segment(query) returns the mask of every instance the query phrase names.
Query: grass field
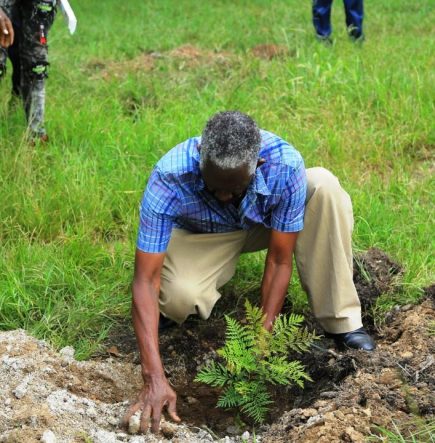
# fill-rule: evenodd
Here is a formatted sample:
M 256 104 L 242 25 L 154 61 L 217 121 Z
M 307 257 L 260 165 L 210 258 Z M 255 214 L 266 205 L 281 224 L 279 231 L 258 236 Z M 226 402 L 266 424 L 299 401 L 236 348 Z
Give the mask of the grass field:
M 71 0 L 79 21 L 76 35 L 70 37 L 59 16 L 50 35 L 51 73 L 47 88 L 47 127 L 51 142 L 46 146 L 30 147 L 23 138 L 25 128 L 21 109 L 9 109 L 9 78 L 0 85 L 0 329 L 24 328 L 58 346 L 72 344 L 81 358 L 89 356 L 115 323 L 128 324 L 132 270 L 140 198 L 153 163 L 165 152 L 184 139 L 200 133 L 208 117 L 218 110 L 238 109 L 251 115 L 262 127 L 276 133 L 292 143 L 304 155 L 307 167 L 321 165 L 333 170 L 352 197 L 356 219 L 354 245 L 360 251 L 376 245 L 405 267 L 404 286 L 395 294 L 383 297 L 383 306 L 414 301 L 421 297 L 421 289 L 434 281 L 433 181 L 435 137 L 434 123 L 435 83 L 435 3 L 431 0 L 410 1 L 366 0 L 365 44 L 355 45 L 346 38 L 342 2 L 334 2 L 333 19 L 335 44 L 329 48 L 314 40 L 309 1 L 259 0 L 212 0 L 204 2 L 189 0 L 91 2 L 86 0 Z M 244 258 L 230 289 L 240 294 L 258 289 L 262 262 L 256 255 Z M 269 60 L 255 56 L 253 48 L 261 44 L 280 45 L 285 54 Z M 198 56 L 180 57 L 173 50 L 189 43 Z M 296 283 L 295 296 L 301 297 Z

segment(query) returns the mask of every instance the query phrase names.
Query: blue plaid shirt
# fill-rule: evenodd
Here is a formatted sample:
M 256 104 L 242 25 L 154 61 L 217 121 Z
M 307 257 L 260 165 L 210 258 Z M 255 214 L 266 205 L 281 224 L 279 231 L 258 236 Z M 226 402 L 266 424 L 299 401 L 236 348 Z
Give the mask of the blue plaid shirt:
M 166 251 L 170 239 L 172 228 L 181 228 L 196 233 L 221 233 L 250 228 L 258 224 L 283 232 L 299 232 L 303 227 L 306 192 L 306 174 L 303 160 L 299 152 L 289 144 L 274 134 L 266 131 L 261 131 L 261 146 L 259 157 L 267 161 L 257 168 L 255 174 L 239 207 L 231 205 L 223 206 L 207 190 L 201 176 L 199 166 L 200 155 L 198 149 L 201 137 L 191 138 L 173 148 L 159 160 L 150 177 L 142 201 L 140 211 L 140 222 L 137 243 L 137 248 L 143 252 L 158 253 Z

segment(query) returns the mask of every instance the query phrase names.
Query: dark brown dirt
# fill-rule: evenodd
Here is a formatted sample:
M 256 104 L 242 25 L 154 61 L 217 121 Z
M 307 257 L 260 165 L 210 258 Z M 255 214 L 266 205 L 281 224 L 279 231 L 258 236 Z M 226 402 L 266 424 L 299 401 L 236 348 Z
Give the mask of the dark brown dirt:
M 290 355 L 291 359 L 300 358 L 313 379 L 303 390 L 293 387 L 279 387 L 272 393 L 275 401 L 265 425 L 256 428 L 255 433 L 264 443 L 297 442 L 304 443 L 363 442 L 380 427 L 392 428 L 396 423 L 405 436 L 416 427 L 416 421 L 434 420 L 435 402 L 433 391 L 435 384 L 435 345 L 434 284 L 424 290 L 426 298 L 418 305 L 397 307 L 387 316 L 381 327 L 373 328 L 378 347 L 374 353 L 353 351 L 337 352 L 330 340 L 322 338 L 308 355 Z M 0 332 L 0 441 L 37 443 L 48 428 L 62 441 L 93 441 L 100 443 L 111 441 L 136 441 L 133 436 L 125 434 L 119 425 L 119 419 L 142 386 L 141 373 L 134 335 L 129 325 L 123 325 L 121 332 L 113 335 L 104 353 L 87 362 L 77 362 L 66 352 L 57 353 L 45 343 L 28 336 L 22 331 Z M 161 437 L 148 434 L 139 440 L 149 442 L 165 441 L 194 442 L 210 441 L 210 433 L 220 437 L 229 435 L 228 442 L 240 441 L 240 434 L 251 429 L 252 423 L 234 410 L 227 411 L 215 407 L 220 391 L 192 381 L 200 367 L 211 359 L 216 359 L 216 350 L 224 344 L 225 324 L 220 316 L 213 316 L 206 322 L 192 317 L 183 326 L 165 330 L 160 336 L 160 347 L 168 378 L 178 394 L 178 411 L 184 422 L 179 426 L 163 421 Z M 362 299 L 366 321 L 370 320 L 371 307 L 379 294 L 400 289 L 400 267 L 379 250 L 372 250 L 356 259 L 359 264 L 354 276 Z M 227 308 L 240 319 L 243 314 L 242 306 L 229 306 L 231 296 L 218 309 Z M 307 325 L 317 326 L 312 318 L 307 317 Z M 430 441 L 419 435 L 419 442 Z
M 398 309 L 389 316 L 390 320 L 381 330 L 373 328 L 371 308 L 380 294 L 396 292 L 400 284 L 401 267 L 380 250 L 373 249 L 355 258 L 354 279 L 361 299 L 365 324 L 369 326 L 378 343 L 378 350 L 374 353 L 351 351 L 343 353 L 334 350 L 332 341 L 324 338 L 318 342 L 310 354 L 289 356 L 303 362 L 314 381 L 307 384 L 305 389 L 280 387 L 274 392 L 275 406 L 271 410 L 269 418 L 270 427 L 264 433 L 265 442 L 315 442 L 324 434 L 324 441 L 362 441 L 377 425 L 390 426 L 393 420 L 405 421 L 416 415 L 425 417 L 434 415 L 434 401 L 430 390 L 435 384 L 433 357 L 435 349 L 434 337 L 429 334 L 430 322 L 434 320 L 434 307 L 429 298 L 420 306 L 413 307 L 407 306 L 405 312 Z M 223 318 L 212 318 L 207 321 L 191 318 L 184 325 L 164 331 L 160 338 L 161 353 L 169 379 L 178 393 L 178 412 L 185 422 L 192 426 L 205 426 L 222 437 L 230 427 L 241 427 L 253 425 L 244 417 L 238 417 L 235 410 L 226 411 L 215 407 L 220 391 L 192 382 L 199 369 L 207 360 L 216 358 L 216 350 L 224 345 L 225 325 Z M 127 358 L 138 362 L 133 335 L 125 335 L 116 337 L 118 347 L 124 353 L 130 353 Z M 428 296 L 433 296 L 433 286 L 425 290 Z M 314 320 L 308 317 L 307 325 L 316 326 Z M 329 440 L 332 430 L 334 438 Z
M 403 272 L 402 267 L 389 258 L 384 252 L 373 247 L 364 254 L 356 255 L 354 259 L 354 281 L 361 302 L 364 324 L 372 333 L 374 324 L 371 309 L 379 296 L 383 294 L 394 293 L 400 286 L 400 278 Z
M 435 382 L 435 366 L 434 362 L 435 342 L 429 331 L 429 324 L 434 321 L 434 306 L 431 300 L 427 299 L 422 304 L 404 312 L 398 311 L 393 321 L 384 329 L 382 336 L 378 337 L 378 350 L 372 354 L 355 351 L 347 351 L 346 358 L 351 360 L 354 370 L 331 392 L 320 390 L 319 399 L 307 409 L 292 410 L 283 414 L 265 433 L 262 441 L 270 443 L 287 442 L 339 442 L 344 441 L 363 442 L 373 432 L 377 432 L 377 426 L 391 428 L 393 421 L 398 423 L 404 435 L 415 426 L 415 420 L 433 419 L 435 411 L 435 399 L 433 393 Z M 340 358 L 328 361 L 328 366 L 335 367 Z M 334 397 L 327 403 L 321 398 Z

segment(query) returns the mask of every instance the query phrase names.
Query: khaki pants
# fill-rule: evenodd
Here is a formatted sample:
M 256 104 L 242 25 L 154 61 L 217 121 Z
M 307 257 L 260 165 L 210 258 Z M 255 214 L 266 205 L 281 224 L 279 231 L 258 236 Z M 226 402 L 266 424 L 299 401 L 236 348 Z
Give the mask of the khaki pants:
M 308 187 L 303 231 L 299 233 L 296 245 L 295 258 L 302 286 L 308 295 L 313 314 L 326 332 L 335 333 L 349 332 L 362 326 L 360 304 L 353 280 L 351 240 L 353 225 L 352 203 L 349 196 L 341 187 L 337 178 L 324 168 L 312 168 L 307 170 Z M 234 274 L 237 262 L 241 253 L 257 251 L 268 248 L 269 230 L 260 225 L 250 230 L 213 234 L 195 234 L 179 229 L 173 230 L 163 267 L 161 279 L 160 310 L 166 316 L 180 323 L 192 314 L 198 314 L 204 319 L 208 318 L 214 305 L 221 295 L 217 290 L 230 280 Z

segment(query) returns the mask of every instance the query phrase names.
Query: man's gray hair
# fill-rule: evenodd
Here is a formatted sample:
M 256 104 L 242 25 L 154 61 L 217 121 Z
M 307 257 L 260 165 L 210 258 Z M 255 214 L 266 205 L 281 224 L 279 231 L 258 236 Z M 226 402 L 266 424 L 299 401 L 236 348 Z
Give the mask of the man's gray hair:
M 202 133 L 200 155 L 200 168 L 202 169 L 205 163 L 209 162 L 222 169 L 230 169 L 237 168 L 244 165 L 248 166 L 251 174 L 255 173 L 261 142 L 261 138 L 259 128 L 251 117 L 238 111 L 224 111 L 216 114 L 209 119 Z

